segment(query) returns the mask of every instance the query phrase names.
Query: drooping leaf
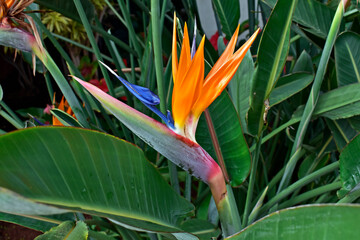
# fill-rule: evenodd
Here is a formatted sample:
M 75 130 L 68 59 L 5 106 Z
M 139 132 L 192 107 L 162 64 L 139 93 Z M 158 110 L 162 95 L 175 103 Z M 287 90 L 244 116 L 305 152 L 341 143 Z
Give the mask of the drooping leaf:
M 251 88 L 253 76 L 255 70 L 254 65 L 250 51 L 248 51 L 242 61 L 236 73 L 228 85 L 229 93 L 231 97 L 233 103 L 238 113 L 240 118 L 243 131 L 247 133 L 246 115 L 249 109 L 250 95 Z
M 62 223 L 58 226 L 51 229 L 47 232 L 42 235 L 38 236 L 35 240 L 64 240 L 62 239 L 71 240 L 84 240 L 88 239 L 88 229 L 85 223 L 81 221 L 79 221 L 75 223 L 71 221 L 67 221 Z
M 276 86 L 271 93 L 269 98 L 269 102 L 271 107 L 283 101 L 304 89 L 306 87 L 311 83 L 313 79 L 313 75 L 312 74 L 304 73 L 294 73 L 296 74 L 291 74 L 280 78 Z
M 58 214 L 68 212 L 67 210 L 61 209 L 54 207 L 41 204 L 25 198 L 16 193 L 4 188 L 0 187 L 0 211 L 3 212 L 12 214 L 31 215 L 47 215 Z M 5 155 L 0 157 L 1 160 L 5 162 L 7 155 Z M 0 182 L 0 186 L 3 186 L 2 182 Z M 0 145 L 0 146 L 5 147 L 7 145 Z M 7 161 L 13 160 L 9 158 Z
M 133 145 L 110 135 L 83 129 L 59 127 L 38 127 L 10 133 L 0 137 L 0 185 L 34 201 L 58 206 L 64 208 L 88 213 L 110 218 L 121 223 L 150 231 L 181 232 L 177 225 L 179 220 L 193 210 L 193 206 L 183 198 L 176 194 L 149 162 L 145 160 L 143 152 Z
M 44 0 L 36 0 L 35 2 L 42 6 L 50 9 L 60 13 L 65 16 L 74 20 L 81 22 L 80 18 L 73 1 L 71 0 L 50 0 L 52 1 Z M 95 10 L 93 4 L 88 0 L 81 0 L 81 2 L 84 7 L 86 14 L 89 20 L 93 19 L 95 15 Z
M 0 221 L 8 222 L 11 223 L 26 227 L 32 229 L 43 232 L 47 231 L 53 227 L 57 225 L 56 224 L 40 220 L 29 218 L 24 216 L 20 216 L 6 213 L 0 212 Z
M 30 34 L 20 29 L 16 28 L 8 28 L 0 27 L 0 45 L 15 48 L 24 51 L 30 52 L 32 49 L 32 45 L 35 41 L 35 37 Z
M 337 77 L 338 82 L 339 86 L 347 85 L 347 84 L 360 82 L 360 35 L 356 33 L 352 32 L 345 32 L 340 35 L 337 39 L 335 43 L 335 61 Z
M 347 239 L 354 239 L 358 238 L 360 231 L 358 224 L 360 220 L 360 205 L 340 205 L 322 204 L 320 205 L 308 205 L 281 210 L 273 213 L 261 219 L 243 230 L 239 233 L 226 239 L 237 240 L 269 240 L 285 240 L 289 239 L 296 240 L 305 239 L 309 240 L 324 239 L 330 240 Z
M 286 60 L 286 56 L 289 48 L 289 44 L 290 28 L 292 20 L 292 16 L 297 2 L 297 0 L 279 0 L 272 12 L 268 22 L 265 28 L 260 41 L 258 56 L 258 66 L 254 78 L 251 93 L 251 97 L 250 108 L 248 112 L 248 130 L 251 135 L 259 135 L 262 130 L 264 119 L 266 119 L 265 112 L 265 104 L 276 82 L 280 75 Z
M 251 162 L 251 158 L 249 150 L 242 131 L 239 118 L 227 92 L 223 92 L 208 108 L 213 125 L 217 140 L 218 140 L 221 153 L 225 163 L 226 168 L 230 176 L 231 184 L 234 187 L 238 186 L 243 183 L 249 174 Z M 205 118 L 203 114 L 200 118 L 196 134 L 196 138 L 199 144 L 215 159 L 217 158 Z
M 358 135 L 344 148 L 340 155 L 340 177 L 342 184 L 342 188 L 338 192 L 340 199 L 353 190 L 359 187 L 360 179 L 360 167 L 359 169 L 360 163 L 360 135 Z
M 230 39 L 238 24 L 238 23 L 240 16 L 240 6 L 239 1 L 235 0 L 228 0 L 224 1 L 216 0 L 212 0 L 213 4 L 213 5 L 218 16 L 221 24 L 222 30 L 226 35 L 228 39 Z
M 314 0 L 299 0 L 294 14 L 294 21 L 302 25 L 305 30 L 315 35 L 325 39 L 329 31 L 331 23 L 328 19 L 332 19 L 335 13 L 335 11 L 318 1 Z M 277 0 L 262 0 L 273 9 L 276 4 Z

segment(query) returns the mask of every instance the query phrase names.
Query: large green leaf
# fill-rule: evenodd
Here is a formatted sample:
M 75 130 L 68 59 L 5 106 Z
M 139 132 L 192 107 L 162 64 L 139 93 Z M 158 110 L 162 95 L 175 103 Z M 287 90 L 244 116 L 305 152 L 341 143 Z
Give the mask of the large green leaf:
M 39 127 L 18 131 L 4 135 L 0 137 L 0 185 L 35 201 L 55 205 L 63 208 L 75 210 L 110 218 L 118 222 L 145 230 L 154 231 L 176 232 L 180 231 L 177 224 L 183 216 L 194 210 L 192 205 L 174 192 L 153 166 L 146 160 L 142 151 L 133 145 L 110 135 L 83 129 L 59 127 Z
M 352 32 L 345 32 L 340 35 L 337 39 L 335 43 L 335 62 L 336 66 L 337 78 L 339 86 L 346 85 L 352 83 L 360 82 L 360 35 Z
M 231 184 L 233 186 L 239 186 L 247 177 L 250 171 L 251 159 L 250 153 L 242 131 L 239 118 L 235 109 L 227 92 L 225 91 L 209 106 L 209 112 L 221 153 L 225 163 L 226 168 L 230 176 Z M 215 159 L 217 158 L 214 148 L 215 148 L 211 140 L 211 136 L 209 131 L 213 131 L 207 125 L 204 114 L 200 118 L 196 134 L 196 138 L 199 144 Z
M 222 30 L 226 35 L 228 39 L 230 39 L 238 24 L 238 23 L 240 16 L 240 5 L 238 0 L 228 0 L 224 1 L 216 0 L 212 0 L 213 4 L 213 5 L 218 16 L 221 24 Z
M 360 135 L 358 135 L 345 147 L 340 155 L 340 176 L 342 183 L 342 188 L 338 192 L 339 197 L 343 197 L 343 196 L 351 191 L 356 187 L 359 187 L 360 179 L 360 167 L 359 169 L 360 163 Z
M 328 240 L 349 239 L 357 239 L 360 233 L 360 229 L 358 225 L 360 221 L 360 205 L 311 205 L 296 207 L 275 212 L 256 222 L 235 235 L 225 239 L 238 240 L 270 240 L 289 240 L 287 239 L 296 240 L 300 239 L 313 240 L 324 239 Z
M 254 135 L 259 135 L 262 130 L 265 117 L 265 104 L 276 82 L 280 75 L 286 60 L 286 56 L 289 48 L 289 43 L 290 29 L 292 17 L 297 0 L 279 0 L 274 8 L 263 32 L 258 51 L 258 64 L 253 83 L 251 93 L 251 99 L 250 108 L 248 114 L 248 132 Z
M 330 28 L 331 22 L 335 13 L 335 11 L 323 4 L 318 1 L 314 0 L 299 0 L 294 14 L 294 21 L 302 25 L 305 30 L 315 35 L 325 39 L 328 33 Z M 277 0 L 261 0 L 263 1 L 272 8 L 275 6 Z
M 73 0 L 50 0 L 52 1 L 44 0 L 36 0 L 35 2 L 39 4 L 40 5 L 60 13 L 67 17 L 75 20 L 79 22 L 81 22 L 79 15 L 75 6 Z M 85 9 L 86 15 L 90 21 L 93 19 L 95 14 L 95 10 L 93 4 L 88 0 L 81 0 L 81 2 Z
M 236 73 L 228 85 L 229 93 L 240 118 L 242 127 L 244 132 L 247 133 L 246 115 L 249 109 L 250 95 L 251 88 L 254 71 L 254 65 L 250 50 L 248 51 L 244 57 Z

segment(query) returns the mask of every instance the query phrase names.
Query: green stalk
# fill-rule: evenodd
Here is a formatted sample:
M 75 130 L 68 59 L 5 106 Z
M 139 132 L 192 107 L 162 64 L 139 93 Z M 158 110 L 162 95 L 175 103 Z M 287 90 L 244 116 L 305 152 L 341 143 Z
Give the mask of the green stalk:
M 95 38 L 91 28 L 91 26 L 86 15 L 83 7 L 80 1 L 81 0 L 74 0 L 74 3 L 76 7 L 83 25 L 87 34 L 87 36 L 94 51 L 96 58 L 101 61 L 103 60 Z M 109 76 L 108 72 L 106 68 L 100 64 L 100 68 L 103 75 L 105 79 L 105 81 L 109 90 L 109 94 L 112 96 L 115 96 L 115 94 L 112 83 Z M 99 26 L 97 27 L 101 29 Z
M 163 82 L 164 84 L 163 77 L 163 70 L 162 51 L 161 36 L 162 34 L 160 30 L 160 14 L 159 7 L 160 5 L 159 0 L 151 0 L 151 17 L 152 33 L 153 45 L 154 55 L 155 69 L 157 82 L 158 94 L 160 101 L 160 111 L 165 114 L 166 110 L 166 101 L 164 91 Z M 178 185 L 177 172 L 176 165 L 169 161 L 168 162 L 171 182 L 173 187 L 174 186 L 177 191 Z
M 129 32 L 129 37 L 131 42 L 134 47 L 136 52 L 139 57 L 142 56 L 142 50 L 139 44 L 139 42 L 131 21 L 129 11 L 126 10 L 125 4 L 123 0 L 117 0 L 118 3 L 123 16 L 124 16 L 125 20 L 125 25 L 127 28 Z M 141 62 L 142 61 L 139 61 L 139 65 Z
M 59 87 L 65 98 L 68 102 L 76 117 L 83 126 L 88 127 L 88 124 L 85 113 L 69 84 L 58 67 L 54 61 L 45 49 L 40 49 L 36 42 L 35 43 L 35 39 L 31 44 L 33 51 L 36 55 L 43 63 L 50 73 Z
M 293 206 L 299 203 L 303 202 L 307 200 L 323 194 L 325 193 L 339 189 L 341 186 L 342 185 L 340 181 L 338 181 L 333 183 L 325 185 L 309 191 L 298 196 L 294 197 L 283 203 L 279 205 L 279 209 L 281 209 Z
M 162 35 L 160 31 L 160 19 L 159 4 L 159 0 L 151 0 L 151 19 L 152 29 L 153 47 L 154 51 L 155 67 L 157 82 L 158 91 L 158 95 L 160 99 L 160 111 L 165 114 L 166 110 L 165 95 L 164 96 L 163 81 L 163 71 L 162 50 L 161 35 Z
M 49 95 L 49 97 L 51 101 L 51 103 L 54 103 L 54 93 L 53 88 L 52 86 L 50 77 L 49 72 L 46 71 L 44 74 L 46 84 Z
M 0 116 L 2 116 L 4 118 L 10 123 L 17 129 L 21 129 L 25 127 L 17 122 L 17 121 L 4 111 L 2 110 L 0 110 Z
M 258 140 L 256 144 L 256 148 L 255 153 L 253 159 L 253 163 L 251 169 L 249 181 L 249 185 L 247 191 L 245 206 L 244 210 L 243 221 L 243 228 L 247 225 L 250 212 L 251 202 L 252 202 L 253 192 L 255 181 L 256 174 L 259 157 L 261 149 L 261 146 L 262 134 L 260 134 L 260 138 Z
M 344 5 L 342 0 L 339 4 L 333 20 L 325 44 L 320 60 L 319 65 L 308 100 L 305 107 L 297 132 L 291 153 L 292 156 L 301 146 L 309 123 L 319 97 L 319 93 L 322 82 L 323 81 L 327 66 L 334 43 L 340 26 L 342 17 L 344 12 Z
M 0 106 L 3 107 L 6 112 L 16 121 L 17 121 L 18 124 L 23 125 L 23 123 L 19 117 L 17 116 L 15 112 L 11 110 L 11 109 L 4 101 L 0 101 Z
M 241 229 L 241 221 L 236 203 L 231 186 L 232 185 L 226 184 L 227 193 L 224 198 L 220 200 L 217 204 L 217 208 L 219 215 L 220 220 L 222 229 L 222 233 L 224 237 L 225 238 L 234 234 L 240 231 Z
M 356 189 L 349 193 L 343 198 L 338 201 L 337 204 L 351 203 L 353 202 L 360 197 L 360 190 L 358 189 Z
M 303 187 L 304 186 L 322 176 L 336 170 L 339 166 L 339 162 L 337 161 L 322 168 L 310 174 L 294 183 L 279 193 L 274 197 L 271 199 L 261 208 L 260 213 L 264 213 L 265 212 L 271 207 L 286 197 L 299 188 Z

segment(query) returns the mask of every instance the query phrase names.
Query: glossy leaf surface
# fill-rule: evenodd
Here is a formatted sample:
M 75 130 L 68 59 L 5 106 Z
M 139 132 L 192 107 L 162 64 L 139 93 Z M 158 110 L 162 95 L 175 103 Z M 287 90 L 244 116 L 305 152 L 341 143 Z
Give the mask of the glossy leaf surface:
M 223 92 L 208 108 L 220 148 L 221 153 L 225 163 L 228 173 L 229 173 L 232 187 L 239 186 L 247 177 L 249 173 L 251 164 L 251 158 L 249 150 L 242 131 L 239 118 L 227 92 Z M 211 138 L 210 132 L 203 114 L 200 118 L 196 134 L 196 138 L 199 144 L 215 159 L 217 158 Z
M 324 239 L 330 240 L 347 239 L 357 239 L 360 233 L 360 229 L 357 224 L 360 220 L 360 205 L 311 205 L 296 207 L 275 212 L 261 219 L 243 230 L 239 233 L 226 239 L 237 240 L 269 240 L 285 240 L 290 239 L 294 240 L 301 239 L 313 240 Z
M 177 224 L 181 217 L 193 210 L 193 206 L 173 191 L 156 170 L 145 158 L 143 153 L 140 149 L 129 143 L 106 134 L 83 129 L 59 127 L 37 127 L 14 132 L 0 137 L 0 185 L 38 202 L 56 205 L 63 208 L 89 213 L 111 218 L 119 222 L 124 222 L 129 226 L 134 226 L 152 231 L 179 231 Z

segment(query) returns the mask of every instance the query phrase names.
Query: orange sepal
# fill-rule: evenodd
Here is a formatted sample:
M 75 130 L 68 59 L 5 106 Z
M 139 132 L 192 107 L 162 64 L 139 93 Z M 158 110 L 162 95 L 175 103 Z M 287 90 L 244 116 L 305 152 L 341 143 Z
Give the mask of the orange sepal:
M 195 54 L 194 58 L 191 60 L 190 65 L 186 70 L 182 76 L 183 80 L 175 83 L 173 91 L 173 102 L 172 107 L 174 120 L 177 126 L 182 127 L 185 123 L 186 119 L 190 113 L 193 105 L 199 95 L 201 94 L 204 75 L 204 49 L 205 37 L 203 37 L 198 49 Z
M 228 84 L 236 72 L 238 67 L 240 64 L 246 53 L 255 39 L 259 31 L 259 28 L 247 41 L 244 45 L 240 48 L 224 63 L 214 72 L 210 76 L 210 72 L 205 80 L 203 87 L 202 92 L 197 101 L 194 105 L 192 111 L 195 117 L 199 117 L 202 112 L 217 98 Z

